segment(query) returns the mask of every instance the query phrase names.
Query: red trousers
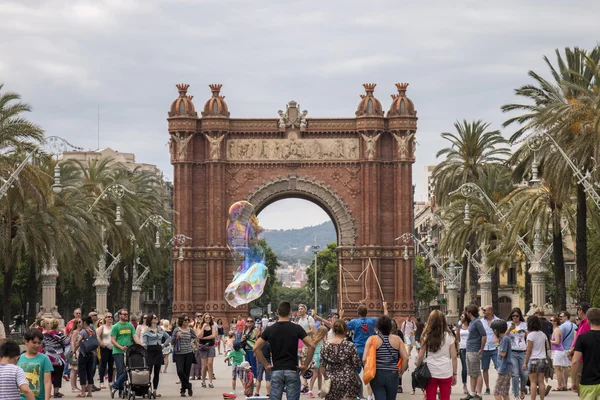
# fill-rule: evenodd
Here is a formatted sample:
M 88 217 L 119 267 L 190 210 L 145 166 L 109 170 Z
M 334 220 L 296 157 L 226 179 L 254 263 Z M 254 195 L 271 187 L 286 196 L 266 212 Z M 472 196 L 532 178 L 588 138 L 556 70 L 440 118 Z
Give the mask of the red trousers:
M 440 392 L 440 400 L 449 400 L 450 398 L 452 383 L 452 377 L 441 379 L 432 377 L 429 382 L 426 388 L 426 400 L 436 400 L 436 396 L 438 388 Z

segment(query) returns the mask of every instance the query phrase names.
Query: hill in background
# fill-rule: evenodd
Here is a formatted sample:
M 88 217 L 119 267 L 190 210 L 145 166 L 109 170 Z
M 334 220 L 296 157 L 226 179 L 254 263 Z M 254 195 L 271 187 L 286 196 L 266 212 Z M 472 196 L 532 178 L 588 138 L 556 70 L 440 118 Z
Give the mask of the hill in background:
M 330 220 L 319 225 L 307 227 L 299 229 L 281 230 L 265 230 L 263 236 L 268 244 L 277 256 L 278 260 L 293 264 L 298 262 L 306 264 L 310 264 L 314 256 L 311 249 L 306 250 L 308 246 L 314 245 L 316 236 L 316 244 L 320 246 L 320 249 L 324 249 L 330 242 L 337 242 L 337 236 L 335 228 Z

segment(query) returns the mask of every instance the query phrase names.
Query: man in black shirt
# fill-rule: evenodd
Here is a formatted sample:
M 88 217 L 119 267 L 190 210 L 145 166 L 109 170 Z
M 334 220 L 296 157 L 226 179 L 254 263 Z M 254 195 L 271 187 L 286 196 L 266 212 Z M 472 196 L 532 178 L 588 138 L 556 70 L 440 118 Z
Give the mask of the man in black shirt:
M 281 400 L 284 388 L 286 389 L 286 396 L 288 400 L 300 400 L 300 378 L 299 373 L 304 373 L 308 368 L 314 354 L 315 346 L 311 338 L 307 336 L 306 331 L 299 325 L 292 323 L 289 318 L 291 307 L 290 302 L 282 301 L 279 305 L 277 311 L 279 318 L 278 322 L 267 328 L 256 342 L 253 349 L 257 359 L 264 366 L 266 371 L 271 372 L 271 382 L 270 399 Z M 300 339 L 309 350 L 304 365 L 298 367 L 298 343 Z M 267 341 L 270 345 L 273 365 L 268 363 L 261 350 Z
M 600 395 L 600 368 L 597 367 L 600 365 L 600 308 L 590 308 L 586 314 L 591 329 L 577 338 L 572 359 L 572 389 L 579 392 L 579 399 L 597 399 Z M 577 383 L 577 367 L 584 352 L 583 366 L 580 384 Z

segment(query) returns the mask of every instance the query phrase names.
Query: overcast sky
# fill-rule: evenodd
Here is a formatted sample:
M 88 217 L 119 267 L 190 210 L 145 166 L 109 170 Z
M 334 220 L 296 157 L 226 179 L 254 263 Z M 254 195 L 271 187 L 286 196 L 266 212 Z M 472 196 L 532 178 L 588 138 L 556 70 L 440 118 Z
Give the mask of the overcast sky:
M 171 178 L 166 118 L 169 106 L 177 96 L 175 83 L 188 82 L 198 110 L 210 96 L 209 83 L 222 83 L 232 118 L 273 117 L 293 98 L 309 111 L 308 117 L 353 117 L 366 81 L 378 83 L 375 94 L 388 110 L 395 82 L 410 82 L 407 94 L 414 102 L 419 116 L 414 180 L 417 185 L 416 201 L 424 198 L 423 167 L 436 162 L 435 153 L 445 145 L 438 134 L 451 130 L 456 119 L 483 119 L 496 128 L 507 118 L 499 112 L 500 105 L 514 101 L 513 89 L 528 82 L 527 71 L 532 69 L 548 75 L 542 58 L 545 54 L 554 59 L 554 49 L 569 46 L 591 47 L 598 42 L 600 5 L 599 1 L 419 1 L 354 1 L 114 0 L 74 1 L 4 0 L 0 1 L 0 80 L 7 90 L 19 92 L 35 111 L 28 117 L 44 127 L 48 135 L 59 135 L 86 149 L 97 149 L 97 109 L 100 104 L 100 146 L 135 153 L 138 161 L 156 164 Z M 292 228 L 319 223 L 327 217 L 295 202 L 278 202 L 264 210 L 261 219 L 267 228 Z

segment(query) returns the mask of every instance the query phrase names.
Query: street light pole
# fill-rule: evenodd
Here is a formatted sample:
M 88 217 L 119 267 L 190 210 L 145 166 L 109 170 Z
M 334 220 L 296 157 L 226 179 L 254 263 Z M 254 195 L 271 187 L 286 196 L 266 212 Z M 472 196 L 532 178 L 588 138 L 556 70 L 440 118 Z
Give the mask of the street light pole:
M 318 311 L 318 299 L 317 292 L 318 288 L 317 284 L 318 282 L 317 273 L 318 275 L 317 268 L 317 258 L 318 250 L 320 246 L 316 244 L 312 246 L 313 252 L 315 256 L 314 263 L 314 305 L 315 303 L 314 308 L 316 314 Z

